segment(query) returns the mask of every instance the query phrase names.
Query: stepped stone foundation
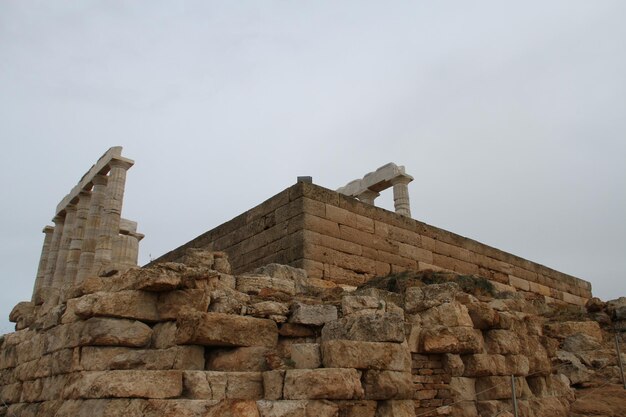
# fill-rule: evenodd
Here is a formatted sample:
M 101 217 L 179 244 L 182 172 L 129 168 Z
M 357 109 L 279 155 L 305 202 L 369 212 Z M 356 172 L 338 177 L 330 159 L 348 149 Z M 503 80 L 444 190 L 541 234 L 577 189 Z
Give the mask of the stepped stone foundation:
M 313 184 L 301 182 L 283 191 L 259 205 L 159 258 L 155 262 L 180 260 L 186 248 L 199 248 L 228 252 L 234 272 L 242 273 L 269 263 L 287 264 L 306 270 L 310 277 L 325 279 L 342 285 L 357 286 L 375 277 L 407 270 L 418 271 L 422 270 L 451 271 L 461 274 L 478 275 L 490 280 L 499 290 L 531 292 L 541 295 L 548 302 L 558 301 L 582 306 L 592 296 L 590 283 L 464 237 L 413 219 L 405 215 L 388 211 L 357 199 Z

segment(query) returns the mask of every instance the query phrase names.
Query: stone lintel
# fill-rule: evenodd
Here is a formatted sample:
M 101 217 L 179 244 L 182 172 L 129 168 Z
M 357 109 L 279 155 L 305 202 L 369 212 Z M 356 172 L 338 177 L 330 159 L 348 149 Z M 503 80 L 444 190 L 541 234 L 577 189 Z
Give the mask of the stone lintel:
M 408 182 L 412 181 L 413 177 L 405 173 L 405 166 L 399 166 L 391 162 L 367 174 L 361 179 L 353 180 L 345 186 L 337 189 L 339 193 L 350 196 L 355 197 L 363 193 L 367 190 L 378 192 L 392 187 L 396 178 L 401 177 L 406 178 Z
M 122 148 L 121 146 L 115 146 L 106 151 L 81 179 L 76 186 L 75 185 L 68 195 L 63 198 L 56 208 L 56 215 L 61 214 L 65 209 L 68 204 L 79 197 L 79 193 L 84 190 L 89 188 L 94 176 L 101 174 L 106 175 L 110 169 L 110 164 L 112 160 L 116 160 L 124 162 L 132 166 L 135 161 L 121 156 Z

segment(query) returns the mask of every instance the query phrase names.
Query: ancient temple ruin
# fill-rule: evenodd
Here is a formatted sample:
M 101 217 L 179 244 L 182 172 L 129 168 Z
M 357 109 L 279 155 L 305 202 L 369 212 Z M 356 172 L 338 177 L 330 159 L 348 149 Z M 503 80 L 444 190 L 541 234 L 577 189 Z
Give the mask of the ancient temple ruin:
M 87 276 L 124 270 L 137 265 L 139 241 L 143 238 L 143 234 L 137 233 L 137 223 L 121 217 L 124 192 L 127 171 L 135 162 L 121 155 L 122 147 L 111 147 L 88 171 L 57 206 L 53 218 L 54 226 L 46 226 L 43 230 L 45 236 L 33 292 L 32 300 L 36 305 L 45 303 L 53 305 L 68 298 L 73 287 L 80 285 Z
M 606 303 L 591 297 L 590 283 L 410 218 L 408 184 L 412 179 L 400 165 L 388 164 L 335 192 L 303 180 L 244 213 L 142 267 L 136 266 L 139 235 L 136 223 L 120 218 L 126 172 L 133 164 L 117 147 L 108 150 L 59 204 L 52 225 L 47 228 L 32 301 L 18 303 L 9 316 L 17 331 L 0 337 L 0 417 L 479 417 L 512 416 L 517 409 L 523 417 L 587 417 L 584 411 L 592 393 L 577 391 L 619 382 L 619 356 L 615 354 L 610 328 L 626 328 L 626 298 Z M 392 187 L 396 213 L 373 206 L 378 193 Z M 612 386 L 611 396 L 626 395 Z

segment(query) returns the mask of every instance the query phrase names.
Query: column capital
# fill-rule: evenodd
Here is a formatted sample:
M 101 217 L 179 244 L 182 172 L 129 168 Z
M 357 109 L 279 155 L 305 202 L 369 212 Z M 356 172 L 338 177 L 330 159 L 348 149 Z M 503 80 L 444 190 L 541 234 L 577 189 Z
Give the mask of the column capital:
M 54 227 L 48 225 L 43 228 L 42 232 L 46 234 L 49 234 L 54 232 Z
M 118 167 L 127 170 L 133 166 L 133 161 L 125 158 L 112 158 L 108 165 L 111 167 Z
M 411 176 L 406 174 L 400 174 L 389 180 L 392 185 L 401 184 L 407 184 L 414 180 L 415 179 Z

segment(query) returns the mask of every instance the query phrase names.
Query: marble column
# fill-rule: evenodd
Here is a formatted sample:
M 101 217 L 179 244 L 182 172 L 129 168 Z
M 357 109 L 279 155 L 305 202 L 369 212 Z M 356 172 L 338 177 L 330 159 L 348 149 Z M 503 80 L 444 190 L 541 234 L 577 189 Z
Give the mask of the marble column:
M 113 263 L 121 269 L 137 266 L 139 240 L 136 235 L 130 234 L 132 235 L 117 235 L 113 248 Z
M 409 217 L 411 217 L 410 206 L 409 194 L 408 189 L 408 184 L 414 179 L 407 175 L 400 175 L 390 180 L 393 187 L 393 191 L 394 205 L 396 213 Z
M 65 275 L 67 277 L 63 293 L 65 294 L 71 289 L 75 282 L 81 253 L 83 240 L 90 207 L 91 195 L 91 191 L 81 191 L 79 194 L 79 198 L 77 206 L 76 218 L 67 258 Z
M 73 234 L 77 209 L 75 204 L 68 204 L 65 208 L 65 216 L 64 227 L 58 251 L 55 270 L 53 276 L 52 286 L 60 295 L 60 291 L 63 286 L 66 279 L 65 273 L 66 269 L 68 255 Z
M 56 266 L 56 262 L 63 232 L 64 224 L 64 217 L 62 216 L 58 215 L 53 218 L 54 225 L 55 224 L 50 245 L 50 248 L 46 262 L 46 268 L 42 288 L 48 288 L 52 286 Z
M 376 198 L 380 196 L 380 193 L 367 189 L 356 196 L 361 201 L 368 204 L 373 205 Z
M 44 283 L 44 279 L 46 270 L 47 261 L 50 249 L 52 239 L 53 235 L 54 227 L 50 226 L 46 226 L 42 231 L 45 235 L 36 278 L 31 301 L 36 304 L 40 304 L 43 302 L 41 298 L 41 289 Z
M 94 263 L 95 252 L 97 240 L 101 223 L 101 219 L 104 201 L 106 196 L 106 192 L 107 176 L 99 174 L 94 176 L 92 180 L 93 188 L 91 192 L 90 206 L 88 216 L 86 221 L 81 251 L 78 265 L 78 269 L 75 282 L 79 286 L 92 271 Z
M 106 195 L 95 253 L 94 264 L 92 271 L 96 273 L 104 266 L 110 265 L 113 258 L 112 253 L 113 247 L 113 243 L 119 234 L 121 214 L 125 185 L 127 170 L 133 165 L 129 161 L 118 159 L 112 159 L 109 164 L 110 169 L 107 186 Z

